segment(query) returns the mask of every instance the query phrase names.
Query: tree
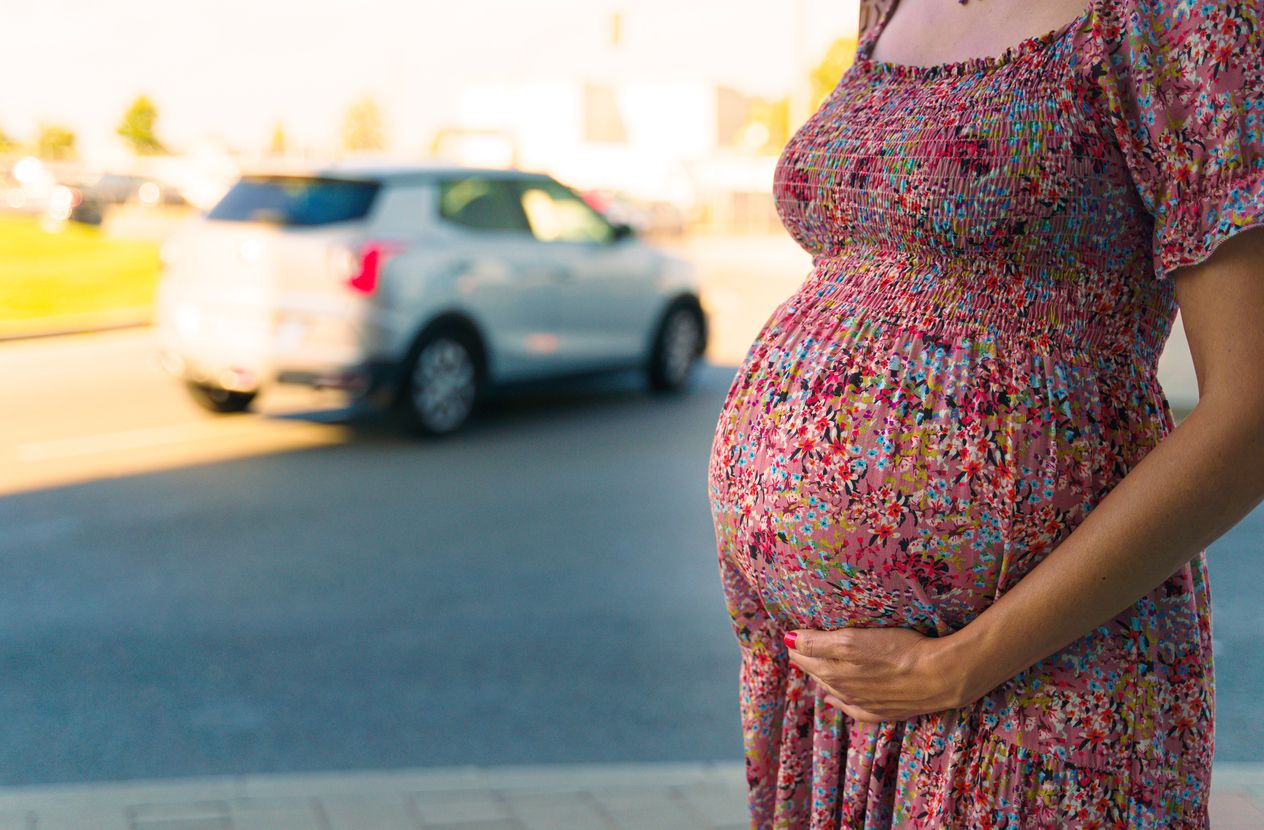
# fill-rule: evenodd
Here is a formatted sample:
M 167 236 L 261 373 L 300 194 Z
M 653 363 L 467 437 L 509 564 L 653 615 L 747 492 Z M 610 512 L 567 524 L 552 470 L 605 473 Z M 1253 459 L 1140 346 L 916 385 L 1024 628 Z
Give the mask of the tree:
M 779 154 L 789 139 L 789 120 L 790 100 L 788 95 L 775 99 L 753 98 L 750 103 L 748 128 L 752 137 L 751 144 L 758 144 L 750 148 L 765 154 Z
M 76 154 L 76 135 L 70 128 L 56 124 L 41 123 L 38 130 L 36 145 L 38 156 L 43 159 L 55 161 L 73 158 Z
M 270 146 L 270 153 L 277 155 L 285 155 L 287 148 L 287 141 L 284 129 L 281 122 L 277 120 L 272 134 Z
M 135 99 L 125 113 L 116 131 L 137 155 L 153 155 L 165 153 L 166 149 L 155 133 L 154 127 L 157 116 L 156 107 L 148 97 L 142 94 Z
M 790 101 L 788 95 L 777 98 L 765 98 L 753 95 L 726 86 L 716 86 L 716 140 L 720 146 L 737 148 L 749 153 L 778 154 L 788 139 Z
M 19 147 L 19 143 L 14 139 L 2 128 L 0 128 L 0 154 L 15 152 Z
M 361 151 L 382 151 L 385 147 L 385 142 L 381 111 L 374 99 L 366 95 L 354 102 L 349 106 L 343 121 L 341 134 L 342 146 L 345 150 L 354 152 Z
M 812 70 L 810 78 L 812 99 L 811 110 L 815 111 L 838 84 L 842 75 L 852 64 L 857 46 L 857 40 L 854 36 L 835 39 L 822 59 Z

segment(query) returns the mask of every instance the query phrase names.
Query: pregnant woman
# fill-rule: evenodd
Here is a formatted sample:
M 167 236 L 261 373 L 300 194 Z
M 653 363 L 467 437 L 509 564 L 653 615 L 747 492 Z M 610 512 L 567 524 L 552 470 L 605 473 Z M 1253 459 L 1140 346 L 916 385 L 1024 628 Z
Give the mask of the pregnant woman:
M 772 184 L 779 216 L 814 266 L 799 289 L 771 313 L 732 381 L 716 429 L 707 475 L 724 592 L 741 652 L 740 703 L 752 828 L 1206 828 L 1213 744 L 1213 666 L 1205 548 L 1264 499 L 1264 84 L 1264 30 L 1260 0 L 1092 0 L 1078 15 L 1068 2 L 865 0 L 856 60 L 780 154 Z M 1200 402 L 1177 428 L 1155 372 L 1179 305 L 1198 375 Z M 1025 18 L 1034 36 L 999 38 Z

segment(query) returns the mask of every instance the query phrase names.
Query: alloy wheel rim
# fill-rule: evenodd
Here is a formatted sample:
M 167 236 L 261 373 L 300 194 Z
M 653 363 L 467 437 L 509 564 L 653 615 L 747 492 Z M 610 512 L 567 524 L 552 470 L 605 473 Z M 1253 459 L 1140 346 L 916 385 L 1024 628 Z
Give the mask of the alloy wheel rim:
M 465 419 L 473 404 L 476 382 L 476 373 L 469 351 L 461 344 L 449 338 L 440 338 L 428 345 L 419 355 L 412 378 L 412 393 L 415 409 L 428 427 L 441 431 L 452 429 Z

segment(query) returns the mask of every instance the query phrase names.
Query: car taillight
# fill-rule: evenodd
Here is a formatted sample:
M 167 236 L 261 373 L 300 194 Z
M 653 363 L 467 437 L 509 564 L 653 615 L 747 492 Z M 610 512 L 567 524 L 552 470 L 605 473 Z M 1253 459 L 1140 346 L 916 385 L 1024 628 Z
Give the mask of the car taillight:
M 356 291 L 365 294 L 372 294 L 377 288 L 380 273 L 388 258 L 402 250 L 402 244 L 381 240 L 371 240 L 363 243 L 360 248 L 358 268 L 348 279 L 348 284 Z

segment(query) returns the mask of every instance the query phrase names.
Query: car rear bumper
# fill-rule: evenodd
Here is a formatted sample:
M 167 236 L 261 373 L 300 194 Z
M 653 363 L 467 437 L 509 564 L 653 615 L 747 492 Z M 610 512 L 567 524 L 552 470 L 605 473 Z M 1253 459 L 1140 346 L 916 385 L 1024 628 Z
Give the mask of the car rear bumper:
M 160 345 L 156 354 L 158 365 L 169 374 L 184 380 L 219 387 L 233 391 L 247 392 L 256 391 L 268 381 L 266 369 L 257 363 L 244 361 L 209 361 L 188 355 Z
M 272 384 L 287 384 L 319 389 L 341 390 L 356 398 L 385 399 L 393 395 L 400 373 L 398 365 L 390 360 L 368 359 L 351 363 L 296 366 L 274 361 L 213 361 L 190 356 L 168 347 L 159 346 L 156 359 L 163 370 L 180 379 L 217 386 L 231 391 L 252 392 Z
M 340 389 L 357 396 L 372 392 L 393 375 L 389 363 L 373 358 L 379 333 L 370 323 L 367 307 L 350 305 L 336 309 L 300 308 L 297 303 L 255 306 L 168 298 L 158 306 L 156 347 L 158 363 L 173 376 L 235 391 L 250 392 L 272 384 L 290 384 L 322 389 Z

